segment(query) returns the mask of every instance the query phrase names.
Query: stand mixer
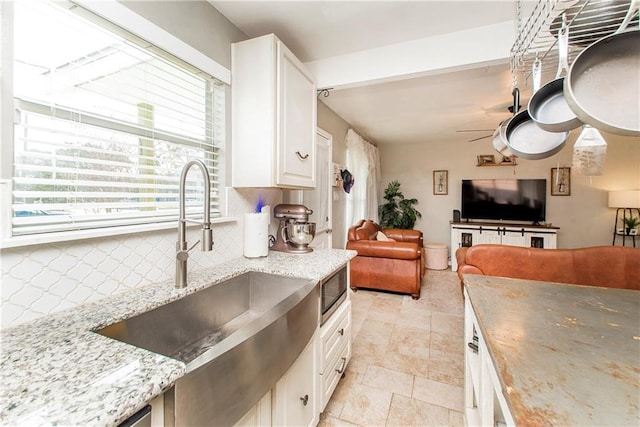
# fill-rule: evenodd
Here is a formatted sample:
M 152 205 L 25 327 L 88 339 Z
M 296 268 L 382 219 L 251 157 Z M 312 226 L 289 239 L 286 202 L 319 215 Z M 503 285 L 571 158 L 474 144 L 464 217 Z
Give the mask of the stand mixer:
M 315 235 L 316 224 L 312 222 L 308 222 L 309 216 L 314 212 L 303 205 L 293 204 L 280 204 L 274 207 L 274 217 L 280 220 L 279 224 L 276 241 L 270 249 L 277 251 L 292 253 L 306 253 L 314 251 L 309 245 L 312 241 Z

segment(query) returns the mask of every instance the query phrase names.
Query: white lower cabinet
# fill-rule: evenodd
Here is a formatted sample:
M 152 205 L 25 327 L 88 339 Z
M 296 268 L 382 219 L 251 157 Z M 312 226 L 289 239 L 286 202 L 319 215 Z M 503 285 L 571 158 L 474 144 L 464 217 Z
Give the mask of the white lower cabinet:
M 457 261 L 455 254 L 458 248 L 465 247 L 469 247 L 479 244 L 498 244 L 516 246 L 552 249 L 557 248 L 557 237 L 558 227 L 529 226 L 509 225 L 501 225 L 482 223 L 451 223 L 451 267 L 452 271 L 457 271 Z
M 241 418 L 235 425 L 237 427 L 271 426 L 272 416 L 272 392 L 270 390 L 262 397 L 258 403 Z
M 348 298 L 333 314 L 320 329 L 320 395 L 321 397 L 320 408 L 321 413 L 324 410 L 344 372 L 351 357 L 351 303 Z
M 465 306 L 464 335 L 465 339 L 464 384 L 465 408 L 464 415 L 465 425 L 470 426 L 486 425 L 499 426 L 515 426 L 513 418 L 509 411 L 493 362 L 489 354 L 468 296 L 465 290 Z
M 316 335 L 305 349 L 284 376 L 278 381 L 272 392 L 272 424 L 276 426 L 316 426 L 319 420 L 317 385 L 318 357 Z

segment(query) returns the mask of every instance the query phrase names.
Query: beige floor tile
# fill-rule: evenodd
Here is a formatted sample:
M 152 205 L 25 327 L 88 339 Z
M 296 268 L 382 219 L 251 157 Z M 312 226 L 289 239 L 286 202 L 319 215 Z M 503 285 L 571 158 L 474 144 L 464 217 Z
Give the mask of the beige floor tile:
M 430 338 L 430 347 L 433 349 L 445 352 L 454 353 L 458 353 L 462 354 L 464 346 L 463 338 L 463 334 L 442 333 L 431 331 Z
M 462 412 L 450 410 L 449 413 L 449 426 L 456 427 L 463 427 L 464 425 L 464 417 Z
M 452 351 L 440 351 L 432 345 L 430 349 L 429 360 L 429 369 L 428 373 L 425 377 L 432 380 L 456 386 L 462 386 L 464 382 L 464 359 L 463 350 L 459 348 Z
M 446 313 L 438 312 L 434 312 L 431 316 L 431 329 L 436 332 L 448 334 L 453 334 L 462 336 L 464 328 L 464 318 L 463 316 Z
M 445 426 L 449 424 L 450 420 L 449 410 L 443 407 L 398 395 L 394 393 L 386 426 L 400 426 L 404 427 L 417 426 Z
M 427 378 L 420 377 L 416 377 L 414 383 L 414 388 L 412 398 L 416 399 L 457 411 L 462 411 L 464 407 L 463 398 L 463 388 L 431 380 Z
M 358 336 L 358 338 L 366 338 L 372 341 L 381 343 L 384 342 L 388 343 L 395 328 L 395 322 L 386 322 L 367 318 L 360 329 Z
M 320 427 L 358 427 L 358 425 L 334 417 L 328 416 L 325 418 L 320 420 L 320 421 L 317 426 Z
M 426 309 L 422 306 L 415 304 L 407 303 L 403 304 L 397 319 L 396 324 L 401 324 L 419 328 L 429 330 L 431 329 L 432 315 L 432 311 Z
M 394 393 L 409 397 L 411 397 L 413 386 L 414 376 L 410 374 L 400 372 L 374 365 L 370 365 L 365 374 L 363 380 L 363 384 L 369 386 L 374 387 L 380 390 L 385 390 Z
M 386 368 L 413 375 L 427 377 L 429 370 L 428 359 L 426 360 L 420 357 L 409 355 L 405 355 L 397 353 L 389 352 L 381 361 L 377 362 L 379 365 Z
M 345 403 L 349 396 L 354 385 L 361 382 L 362 376 L 357 372 L 351 369 L 351 363 L 347 367 L 344 378 L 341 379 L 336 388 L 330 400 L 327 404 L 322 414 L 324 416 L 330 416 L 339 418 Z
M 383 426 L 386 422 L 391 402 L 392 393 L 387 391 L 382 390 L 364 385 L 354 384 L 344 403 L 344 406 L 340 414 L 340 419 L 353 423 L 365 426 Z
M 430 339 L 431 331 L 402 324 L 397 324 L 394 332 L 390 339 L 388 351 L 400 354 L 422 358 L 426 361 L 429 357 Z
M 322 415 L 320 425 L 324 427 L 337 426 L 374 426 L 383 425 L 398 426 L 463 425 L 463 393 L 463 304 L 457 275 L 449 271 L 428 271 L 422 282 L 422 297 L 417 301 L 406 295 L 363 290 L 352 293 L 352 359 L 347 367 L 346 376 L 341 381 Z M 410 378 L 413 385 L 409 394 L 407 386 Z
M 399 295 L 382 294 L 374 299 L 368 310 L 368 319 L 381 321 L 391 323 L 395 323 L 398 319 L 402 302 L 402 297 Z

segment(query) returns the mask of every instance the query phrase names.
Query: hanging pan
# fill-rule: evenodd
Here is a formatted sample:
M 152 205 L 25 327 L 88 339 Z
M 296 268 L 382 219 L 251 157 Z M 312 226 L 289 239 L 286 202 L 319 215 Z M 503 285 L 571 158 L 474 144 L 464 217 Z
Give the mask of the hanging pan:
M 564 146 L 569 133 L 568 131 L 562 132 L 549 132 L 542 129 L 533 121 L 527 109 L 524 109 L 512 117 L 507 124 L 506 129 L 506 143 L 509 149 L 517 156 L 524 159 L 533 160 L 543 159 L 552 156 L 561 150 Z M 516 87 L 514 90 L 514 100 L 519 101 L 519 91 Z M 518 101 L 513 104 L 518 106 Z
M 492 144 L 495 150 L 499 153 L 504 157 L 511 157 L 513 154 L 506 144 L 506 127 L 510 119 L 509 118 L 499 124 L 492 136 Z
M 620 28 L 613 34 L 600 39 L 583 50 L 575 59 L 564 82 L 564 94 L 569 105 L 580 120 L 598 129 L 617 134 L 631 136 L 640 136 L 640 81 L 639 77 L 640 63 L 640 29 L 624 31 L 640 6 L 640 0 L 634 0 Z
M 568 30 L 565 23 L 558 33 L 558 42 L 559 60 L 556 78 L 535 91 L 528 104 L 528 111 L 532 119 L 541 129 L 551 132 L 563 132 L 572 130 L 582 125 L 581 121 L 569 106 L 565 98 L 563 90 L 564 82 L 565 78 L 560 76 L 568 71 L 567 53 L 568 49 Z M 539 63 L 533 69 L 533 79 L 539 81 L 540 75 L 540 70 L 539 61 L 535 61 Z

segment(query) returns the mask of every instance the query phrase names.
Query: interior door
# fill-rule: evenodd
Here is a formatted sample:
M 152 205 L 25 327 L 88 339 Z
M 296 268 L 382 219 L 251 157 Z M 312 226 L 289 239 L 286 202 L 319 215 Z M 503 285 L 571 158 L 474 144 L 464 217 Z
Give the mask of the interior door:
M 332 135 L 323 130 L 318 127 L 316 135 L 316 166 L 317 176 L 315 189 L 303 191 L 303 204 L 313 210 L 310 220 L 316 223 L 316 235 L 310 246 L 317 248 L 332 248 L 332 188 L 331 184 L 332 174 Z

